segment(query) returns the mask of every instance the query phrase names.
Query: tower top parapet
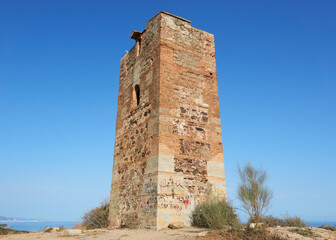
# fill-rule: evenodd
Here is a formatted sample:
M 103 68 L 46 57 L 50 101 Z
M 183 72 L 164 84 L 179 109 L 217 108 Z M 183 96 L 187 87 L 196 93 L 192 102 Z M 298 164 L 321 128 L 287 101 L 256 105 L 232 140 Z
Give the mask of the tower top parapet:
M 162 13 L 163 14 L 165 14 L 178 19 L 186 22 L 190 24 L 191 22 L 191 21 L 181 17 L 175 15 L 164 11 L 162 11 L 158 12 L 153 18 L 151 18 L 148 22 L 150 21 L 158 15 Z
M 164 14 L 177 19 L 182 21 L 186 22 L 187 25 L 190 25 L 191 23 L 191 21 L 181 17 L 175 15 L 164 11 L 161 11 L 159 12 L 153 17 L 149 20 L 148 19 L 147 24 L 152 20 L 158 16 L 160 14 Z M 138 38 L 139 40 L 141 36 L 144 31 L 146 31 L 146 29 L 145 28 L 142 32 L 135 30 L 132 31 L 130 38 L 136 40 L 137 42 Z

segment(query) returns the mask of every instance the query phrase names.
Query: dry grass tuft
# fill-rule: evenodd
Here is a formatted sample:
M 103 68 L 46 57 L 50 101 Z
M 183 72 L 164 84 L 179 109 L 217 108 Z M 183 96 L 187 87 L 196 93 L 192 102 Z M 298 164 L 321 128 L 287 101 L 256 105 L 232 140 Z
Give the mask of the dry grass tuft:
M 204 237 L 199 237 L 196 239 L 205 240 L 256 240 L 285 240 L 279 236 L 271 234 L 268 232 L 266 227 L 265 226 L 255 230 L 248 230 L 247 228 L 242 230 L 236 230 L 222 231 L 218 230 L 210 232 Z
M 0 235 L 7 235 L 18 234 L 29 233 L 29 231 L 21 231 L 9 229 L 6 229 L 0 228 Z
M 320 236 L 314 233 L 313 232 L 310 228 L 294 228 L 292 229 L 291 229 L 288 231 L 299 234 L 303 236 L 312 237 L 318 237 Z
M 85 229 L 87 228 L 80 223 L 76 223 L 73 225 L 73 229 L 74 229 L 87 230 Z
M 53 228 L 51 227 L 45 227 L 43 231 L 43 232 L 48 233 L 52 232 Z
M 328 224 L 324 224 L 320 226 L 317 227 L 319 228 L 332 231 L 336 231 L 336 225 L 334 226 Z
M 279 218 L 271 216 L 272 215 L 264 217 L 261 220 L 261 222 L 265 223 L 268 227 L 274 227 L 278 226 L 285 227 L 307 227 L 307 225 L 300 217 L 294 216 L 296 217 L 290 217 L 287 212 L 286 214 L 282 215 L 283 218 Z

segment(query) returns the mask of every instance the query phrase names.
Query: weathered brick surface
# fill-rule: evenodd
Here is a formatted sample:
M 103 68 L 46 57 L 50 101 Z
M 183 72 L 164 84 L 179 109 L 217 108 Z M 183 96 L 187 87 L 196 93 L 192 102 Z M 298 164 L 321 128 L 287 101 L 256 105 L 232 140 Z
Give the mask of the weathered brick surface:
M 224 170 L 217 83 L 214 41 L 213 35 L 192 27 L 189 21 L 164 12 L 160 12 L 148 22 L 146 28 L 142 33 L 136 32 L 132 34 L 137 43 L 121 60 L 115 148 L 111 193 L 110 216 L 111 226 L 138 226 L 158 229 L 166 227 L 171 223 L 176 224 L 190 225 L 190 215 L 195 205 L 204 200 L 208 194 L 215 194 L 221 197 L 226 198 Z M 140 97 L 137 96 L 137 89 L 140 89 Z

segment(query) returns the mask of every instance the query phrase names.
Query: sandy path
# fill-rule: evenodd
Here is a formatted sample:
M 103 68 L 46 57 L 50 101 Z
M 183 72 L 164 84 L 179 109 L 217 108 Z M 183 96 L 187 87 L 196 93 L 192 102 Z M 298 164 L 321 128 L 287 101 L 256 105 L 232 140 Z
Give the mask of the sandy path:
M 0 235 L 0 240 L 8 239 L 15 240 L 66 240 L 70 239 L 77 240 L 85 239 L 100 240 L 195 240 L 197 236 L 204 235 L 210 229 L 191 228 L 175 229 L 177 230 L 166 229 L 158 231 L 143 229 L 120 229 L 110 230 L 104 229 L 83 231 L 83 233 L 71 236 L 65 235 L 61 232 L 45 233 L 41 232 L 25 234 L 9 235 Z M 336 240 L 336 232 L 317 228 L 310 228 L 315 235 L 316 236 L 303 236 L 296 233 L 290 232 L 291 227 L 284 227 L 282 228 L 267 228 L 270 232 L 286 239 L 294 240 Z M 206 237 L 201 239 L 208 239 Z
M 126 229 L 104 230 L 89 230 L 85 231 L 81 234 L 70 236 L 65 235 L 59 232 L 47 233 L 41 233 L 43 232 L 24 234 L 12 235 L 0 236 L 0 240 L 6 239 L 17 240 L 60 240 L 64 239 L 67 240 L 74 239 L 78 240 L 82 239 L 107 240 L 118 240 L 116 239 L 129 240 L 185 240 L 194 239 L 198 234 L 203 232 L 208 229 L 190 228 L 184 228 L 175 230 L 167 229 L 157 231 L 142 229 Z

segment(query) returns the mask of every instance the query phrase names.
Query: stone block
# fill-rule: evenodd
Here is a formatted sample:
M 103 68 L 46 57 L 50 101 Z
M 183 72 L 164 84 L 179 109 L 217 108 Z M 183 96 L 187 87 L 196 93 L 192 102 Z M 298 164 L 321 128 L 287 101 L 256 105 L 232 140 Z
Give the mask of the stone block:
M 78 229 L 65 229 L 64 231 L 63 229 L 63 234 L 66 235 L 78 235 L 82 233 L 82 230 Z

